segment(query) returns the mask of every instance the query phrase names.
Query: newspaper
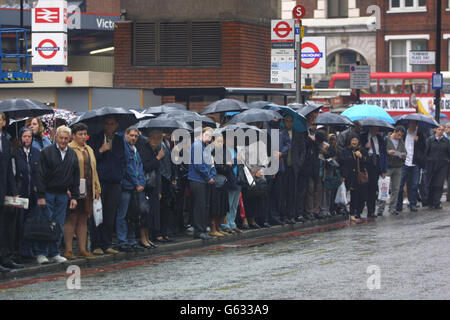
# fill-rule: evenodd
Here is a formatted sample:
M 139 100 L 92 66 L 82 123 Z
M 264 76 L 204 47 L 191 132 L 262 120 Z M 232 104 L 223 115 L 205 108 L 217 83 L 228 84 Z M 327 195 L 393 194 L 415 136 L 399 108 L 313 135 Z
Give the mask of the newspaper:
M 29 199 L 25 198 L 19 198 L 18 196 L 14 202 L 14 197 L 10 196 L 5 196 L 4 205 L 18 208 L 28 209 L 29 203 Z
M 244 165 L 244 170 L 247 180 L 247 181 L 250 186 L 253 185 L 254 181 L 254 179 L 250 172 L 250 171 L 246 165 Z
M 406 157 L 406 153 L 398 152 L 400 151 L 395 151 L 393 155 L 398 157 L 401 158 Z

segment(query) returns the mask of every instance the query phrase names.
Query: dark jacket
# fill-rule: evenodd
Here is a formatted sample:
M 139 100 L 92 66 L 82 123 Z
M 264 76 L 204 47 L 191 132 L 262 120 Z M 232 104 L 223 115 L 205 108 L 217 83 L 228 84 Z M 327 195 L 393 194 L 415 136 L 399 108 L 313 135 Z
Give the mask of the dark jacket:
M 124 177 L 126 165 L 125 146 L 125 141 L 123 133 L 120 131 L 116 133 L 112 143 L 112 149 L 101 154 L 99 150 L 104 143 L 104 131 L 92 137 L 87 141 L 94 151 L 97 162 L 97 170 L 100 182 L 115 183 L 121 183 Z
M 293 136 L 291 142 L 291 149 L 292 165 L 294 172 L 296 176 L 304 174 L 303 167 L 305 162 L 306 150 L 306 137 L 307 133 L 305 132 L 300 133 L 294 131 Z
M 130 145 L 125 141 L 125 154 L 127 162 L 124 177 L 122 181 L 122 188 L 125 190 L 132 190 L 136 189 L 136 187 L 140 186 L 145 187 L 145 182 L 144 171 L 142 161 L 138 151 L 135 154 Z
M 163 139 L 161 145 L 161 147 L 165 155 L 161 160 L 161 164 L 160 168 L 162 178 L 164 178 L 168 181 L 173 181 L 178 179 L 178 174 L 177 169 L 174 163 L 172 162 L 171 157 L 171 152 L 170 143 L 167 139 Z
M 37 192 L 36 183 L 39 158 L 40 151 L 36 148 L 32 147 L 30 149 L 30 153 L 28 157 L 23 148 L 18 149 L 15 154 L 16 174 L 17 188 L 21 197 L 28 198 L 33 202 L 36 203 L 37 197 Z
M 354 189 L 359 187 L 357 176 L 358 176 L 357 167 L 358 167 L 357 158 L 353 154 L 352 148 L 345 148 L 341 153 L 339 157 L 340 172 L 343 178 L 345 178 L 345 185 L 347 190 Z M 365 148 L 361 148 L 358 150 L 362 153 L 362 157 L 359 161 L 360 170 L 363 171 L 367 166 L 368 156 L 367 152 Z
M 377 164 L 377 168 L 378 168 L 380 174 L 388 172 L 387 171 L 387 158 L 386 143 L 384 138 L 380 133 L 376 134 L 379 146 L 379 160 Z M 368 154 L 369 149 L 364 148 L 368 141 L 368 137 L 369 133 L 365 132 L 365 133 L 361 134 L 361 142 L 362 148 L 366 149 L 366 151 Z
M 38 164 L 37 177 L 36 181 L 38 198 L 44 198 L 46 193 L 65 193 L 69 190 L 71 193 L 72 199 L 79 199 L 80 175 L 77 154 L 68 146 L 64 160 L 62 160 L 61 154 L 55 143 L 51 145 L 46 147 L 40 152 Z
M 437 140 L 434 135 L 427 139 L 426 144 L 425 156 L 426 156 L 427 185 L 433 187 L 442 187 L 445 181 L 447 181 L 447 173 L 450 156 L 450 141 L 443 136 L 441 139 Z
M 147 144 L 142 147 L 141 152 L 141 156 L 144 172 L 145 174 L 150 173 L 155 170 L 156 176 L 157 185 L 156 189 L 158 193 L 161 193 L 162 188 L 161 183 L 161 176 L 160 169 L 161 161 L 156 158 L 158 154 L 161 147 L 162 146 L 158 146 L 155 151 L 152 148 L 148 142 Z
M 425 135 L 422 131 L 418 129 L 417 132 L 418 140 L 414 142 L 414 145 L 413 164 L 421 168 L 425 168 L 426 158 L 425 152 L 426 146 L 426 141 L 427 139 Z M 403 137 L 403 139 L 406 143 L 406 137 L 408 133 L 408 129 L 406 133 Z
M 3 206 L 5 195 L 14 196 L 18 194 L 18 193 L 14 176 L 12 168 L 12 161 L 11 142 L 4 133 L 0 133 L 0 138 L 2 142 L 2 152 L 0 152 L 0 206 Z

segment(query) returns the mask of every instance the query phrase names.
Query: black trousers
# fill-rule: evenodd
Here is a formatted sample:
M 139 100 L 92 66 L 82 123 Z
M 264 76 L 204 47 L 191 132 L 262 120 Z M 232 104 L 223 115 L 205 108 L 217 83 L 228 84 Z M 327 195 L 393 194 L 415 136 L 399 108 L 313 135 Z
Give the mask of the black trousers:
M 209 222 L 209 218 L 210 204 L 212 193 L 212 185 L 205 183 L 198 182 L 194 181 L 190 181 L 190 187 L 193 213 L 192 217 L 193 219 L 194 237 L 195 237 L 202 233 L 206 233 L 206 229 Z
M 268 204 L 268 218 L 267 216 L 268 221 L 263 221 L 270 223 L 270 218 L 280 219 L 282 214 L 282 193 L 281 195 L 282 189 L 282 173 L 279 171 L 275 177 L 276 178 L 266 177 L 270 187 L 270 190 L 267 198 Z
M 305 175 L 298 174 L 296 177 L 296 192 L 295 190 L 296 199 L 295 204 L 296 216 L 302 216 L 306 214 L 305 206 L 307 189 L 308 176 L 303 176 Z
M 174 225 L 174 221 L 175 201 L 173 201 L 172 192 L 170 186 L 171 182 L 163 177 L 162 178 L 162 193 L 161 191 L 162 197 L 160 203 L 160 227 L 159 234 L 154 235 L 157 237 L 160 236 L 168 236 L 168 230 L 174 230 L 175 226 Z
M 443 187 L 439 186 L 440 187 L 435 187 L 431 186 L 430 188 L 429 186 L 429 201 L 428 203 L 429 207 L 436 207 L 440 205 L 440 201 L 443 193 Z
M 285 171 L 281 173 L 280 185 L 281 193 L 280 214 L 282 219 L 291 219 L 297 217 L 296 212 L 296 178 L 292 167 L 286 167 Z
M 116 215 L 117 211 L 118 203 L 121 197 L 121 183 L 115 183 L 101 182 L 101 196 L 103 212 L 103 223 L 96 227 L 91 218 L 91 221 L 89 230 L 91 239 L 91 246 L 92 250 L 99 248 L 105 250 L 112 247 L 112 239 L 115 228 Z
M 17 222 L 18 213 L 18 209 L 10 207 L 6 207 L 0 204 L 0 264 L 5 264 L 12 260 L 11 259 L 16 248 Z
M 269 215 L 268 196 L 248 197 L 247 193 L 244 188 L 243 195 L 243 202 L 245 207 L 245 211 L 247 220 L 254 218 L 258 224 L 263 224 L 268 221 Z
M 375 165 L 371 162 L 367 165 L 367 169 L 369 180 L 367 186 L 366 185 L 367 191 L 367 204 L 368 216 L 374 216 L 376 208 L 376 203 L 378 196 L 378 182 L 380 174 L 380 172 L 378 168 L 374 166 Z M 364 202 L 363 200 L 362 209 L 364 208 Z

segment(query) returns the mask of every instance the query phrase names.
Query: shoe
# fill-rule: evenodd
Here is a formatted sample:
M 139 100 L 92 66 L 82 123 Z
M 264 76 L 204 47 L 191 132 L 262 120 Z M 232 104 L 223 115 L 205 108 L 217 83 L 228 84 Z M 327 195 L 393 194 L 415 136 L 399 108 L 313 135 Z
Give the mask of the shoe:
M 104 251 L 100 248 L 98 248 L 94 250 L 93 253 L 95 255 L 104 255 Z
M 67 251 L 69 252 L 65 252 L 63 255 L 66 259 L 71 260 L 75 259 L 75 256 L 72 251 Z
M 235 231 L 233 232 L 237 234 L 244 232 L 243 231 L 237 228 L 231 230 Z
M 163 243 L 169 242 L 164 238 L 160 238 L 162 239 L 160 239 L 157 238 L 152 241 Z
M 91 253 L 86 251 L 80 251 L 78 255 L 78 256 L 86 258 L 93 258 L 95 257 L 94 254 Z
M 49 259 L 51 262 L 59 263 L 63 263 L 67 261 L 67 259 L 66 258 L 59 255 L 54 256 Z
M 23 269 L 24 267 L 24 265 L 22 264 L 18 264 L 11 260 L 1 266 L 8 269 Z
M 221 233 L 217 231 L 213 232 L 209 232 L 208 235 L 214 237 L 221 237 L 225 236 Z
M 225 229 L 220 231 L 223 233 L 233 234 L 236 233 L 233 229 L 229 228 Z
M 252 229 L 260 229 L 261 227 L 256 223 L 254 224 L 249 224 L 249 228 Z
M 438 206 L 434 206 L 434 209 L 440 210 L 444 208 L 440 205 L 436 205 Z
M 108 254 L 117 254 L 120 252 L 112 248 L 109 248 L 104 251 L 104 252 Z
M 248 224 L 243 224 L 241 228 L 244 230 L 249 230 L 250 228 Z
M 139 246 L 140 246 L 145 249 L 151 249 L 153 248 L 151 244 L 150 245 L 146 245 L 140 241 L 139 242 Z
M 166 241 L 167 242 L 174 242 L 174 240 L 170 238 L 167 237 L 169 236 L 165 236 L 164 238 Z
M 350 221 L 354 221 L 353 222 L 357 220 L 355 216 L 351 215 L 350 216 Z
M 410 209 L 411 212 L 417 212 L 418 210 L 416 206 L 411 206 Z
M 8 268 L 4 267 L 0 265 L 0 273 L 6 273 L 12 271 Z
M 122 245 L 118 247 L 118 251 L 123 252 L 133 252 L 133 250 L 130 246 L 126 245 Z
M 39 265 L 40 264 L 46 264 L 50 262 L 47 257 L 46 257 L 42 255 L 38 255 L 36 259 Z
M 300 215 L 301 216 L 296 217 L 295 219 L 297 222 L 304 223 L 306 220 L 304 217 Z
M 266 221 L 263 225 L 263 228 L 269 228 L 272 226 L 268 223 Z
M 145 251 L 145 248 L 139 245 L 135 245 L 131 246 L 131 247 L 134 252 L 141 252 Z
M 203 240 L 209 240 L 214 238 L 205 233 L 202 233 L 198 235 L 195 237 Z
M 287 225 L 288 224 L 295 224 L 296 222 L 294 218 L 290 219 L 288 219 L 285 221 Z
M 394 210 L 389 213 L 392 215 L 399 215 L 399 212 L 396 210 Z
M 223 236 L 227 236 L 231 234 L 230 233 L 222 231 L 216 231 L 219 233 L 223 235 Z
M 275 217 L 271 219 L 272 225 L 283 225 L 284 223 L 285 222 L 280 219 L 276 217 Z

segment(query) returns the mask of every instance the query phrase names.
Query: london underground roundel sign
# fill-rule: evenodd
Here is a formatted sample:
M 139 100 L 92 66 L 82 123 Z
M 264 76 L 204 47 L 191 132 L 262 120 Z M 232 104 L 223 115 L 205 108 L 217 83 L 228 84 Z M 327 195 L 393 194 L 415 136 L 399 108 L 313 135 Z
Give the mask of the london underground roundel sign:
M 45 39 L 41 41 L 36 49 L 41 57 L 45 59 L 50 59 L 54 57 L 60 49 L 54 41 L 50 39 Z M 50 44 L 46 46 L 43 46 L 47 44 Z

